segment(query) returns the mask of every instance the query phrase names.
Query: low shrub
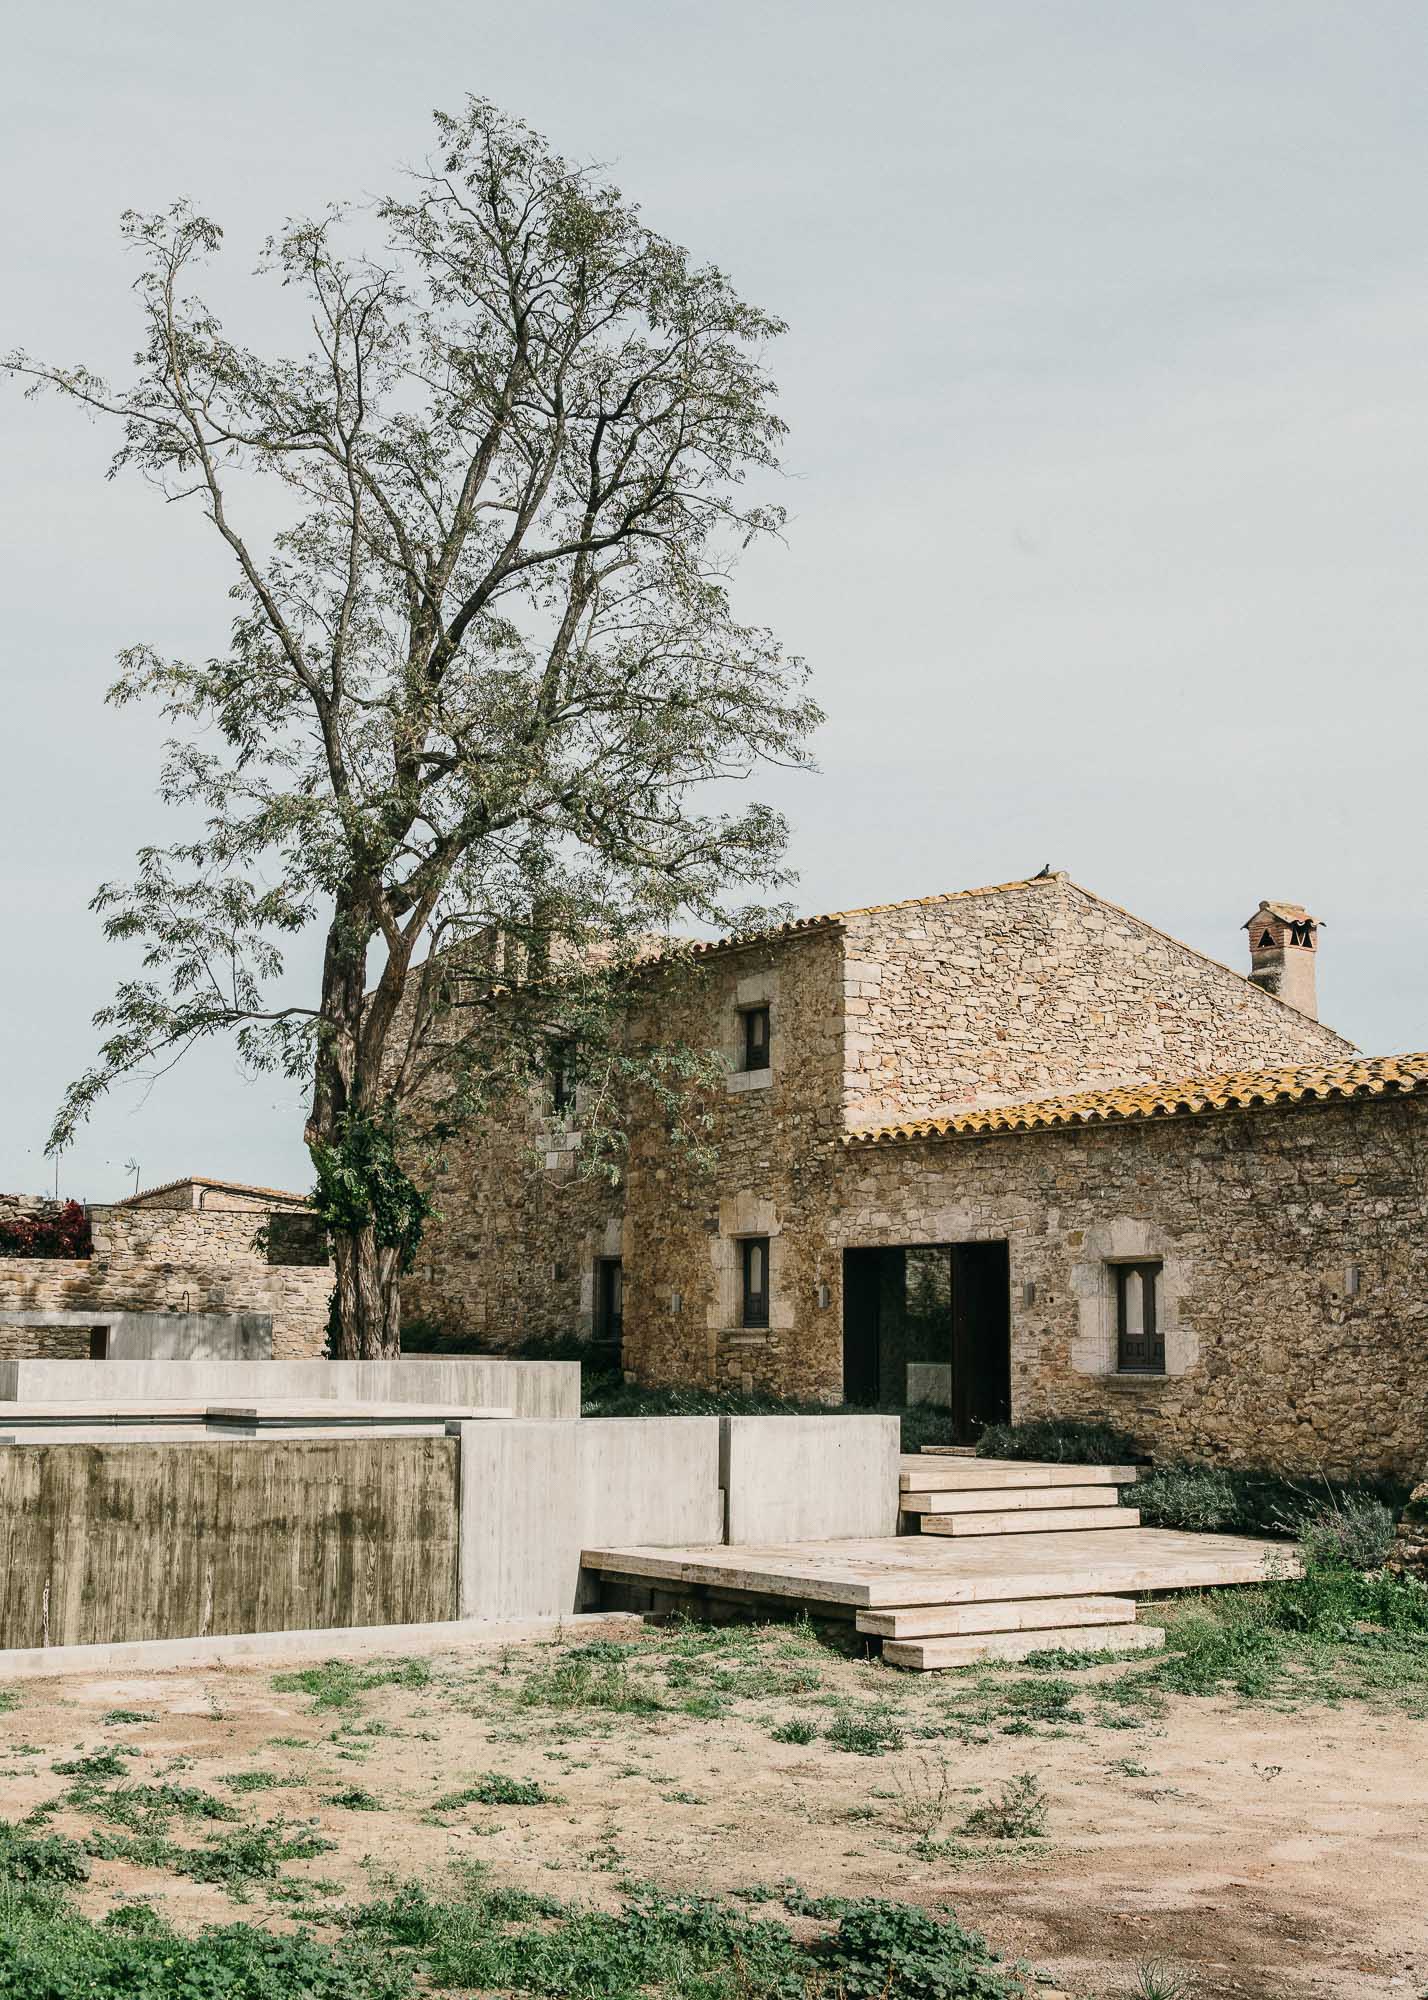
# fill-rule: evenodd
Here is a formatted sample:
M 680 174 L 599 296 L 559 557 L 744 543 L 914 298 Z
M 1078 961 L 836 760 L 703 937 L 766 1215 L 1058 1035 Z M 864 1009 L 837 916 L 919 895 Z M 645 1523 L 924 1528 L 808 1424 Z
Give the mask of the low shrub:
M 0 1258 L 88 1259 L 92 1254 L 92 1239 L 89 1217 L 81 1205 L 72 1198 L 59 1207 L 35 1215 L 11 1217 L 0 1220 Z
M 415 1990 L 410 1970 L 389 1953 L 372 1951 L 361 1939 L 346 1939 L 333 1949 L 303 1933 L 275 1933 L 244 1925 L 206 1929 L 190 1936 L 172 1929 L 147 1906 L 122 1906 L 96 1924 L 61 1905 L 31 1902 L 0 1909 L 0 1995 L 5 2000 L 201 2000 L 280 2000 L 280 1996 L 302 1996 L 302 2000 L 411 2000 Z
M 1402 1501 L 1402 1489 L 1389 1481 L 1342 1484 L 1323 1478 L 1303 1480 L 1266 1471 L 1195 1464 L 1166 1463 L 1145 1469 L 1134 1486 L 1121 1489 L 1122 1502 L 1139 1508 L 1145 1525 L 1195 1531 L 1227 1532 L 1296 1539 L 1309 1534 L 1320 1554 L 1342 1554 L 1362 1568 L 1377 1567 L 1385 1557 L 1392 1536 L 1393 1508 Z
M 1300 1525 L 1300 1536 L 1305 1558 L 1320 1566 L 1341 1563 L 1361 1572 L 1383 1568 L 1394 1543 L 1395 1516 L 1390 1508 L 1377 1496 L 1362 1492 L 1348 1492 L 1340 1499 L 1332 1498 L 1306 1515 Z
M 91 1867 L 79 1842 L 59 1834 L 31 1835 L 15 1825 L 0 1820 L 0 1881 L 22 1884 L 76 1884 L 88 1879 Z
M 1013 1775 L 996 1798 L 984 1802 L 971 1810 L 963 1821 L 964 1832 L 1007 1841 L 1042 1838 L 1045 1833 L 1049 1805 L 1040 1783 L 1034 1773 L 1028 1771 Z
M 1053 1418 L 987 1426 L 976 1445 L 977 1455 L 985 1457 L 1081 1464 L 1126 1464 L 1135 1462 L 1140 1452 L 1131 1437 L 1107 1423 Z
M 853 2000 L 1007 2000 L 1020 1990 L 981 1935 L 964 1929 L 952 1916 L 938 1916 L 915 1906 L 874 1899 L 864 1899 L 844 1904 L 836 1931 L 817 1954 L 834 1975 L 834 1990 Z

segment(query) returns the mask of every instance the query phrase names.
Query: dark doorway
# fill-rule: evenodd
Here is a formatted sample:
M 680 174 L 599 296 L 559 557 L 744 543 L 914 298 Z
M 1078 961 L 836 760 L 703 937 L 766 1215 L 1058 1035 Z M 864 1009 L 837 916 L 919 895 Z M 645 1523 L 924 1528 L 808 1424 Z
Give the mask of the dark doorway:
M 987 1424 L 1008 1420 L 1010 1412 L 1009 1250 L 1006 1241 L 855 1249 L 844 1252 L 844 1400 L 849 1403 L 901 1405 L 912 1399 L 932 1401 L 949 1407 L 953 1434 L 959 1442 L 974 1442 Z
M 617 1356 L 622 1342 L 623 1324 L 623 1266 L 620 1258 L 602 1258 L 597 1261 L 594 1324 L 594 1337 L 596 1341 L 613 1349 Z
M 90 1328 L 89 1337 L 89 1359 L 94 1360 L 104 1360 L 108 1358 L 109 1336 L 109 1328 L 104 1326 Z

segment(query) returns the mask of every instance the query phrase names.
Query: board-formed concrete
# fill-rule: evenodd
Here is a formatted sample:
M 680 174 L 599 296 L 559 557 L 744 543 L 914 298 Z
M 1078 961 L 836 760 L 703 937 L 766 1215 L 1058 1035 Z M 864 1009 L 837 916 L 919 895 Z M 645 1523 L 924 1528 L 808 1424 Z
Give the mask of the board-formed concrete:
M 719 1479 L 719 1418 L 484 1421 L 461 1424 L 461 1549 L 459 1603 L 461 1617 L 553 1616 L 576 1608 L 581 1588 L 581 1551 L 590 1541 L 630 1537 L 718 1544 L 723 1521 Z
M 207 1404 L 273 1398 L 296 1400 L 329 1399 L 339 1402 L 414 1402 L 469 1407 L 508 1407 L 523 1417 L 577 1418 L 580 1411 L 580 1363 L 573 1361 L 535 1361 L 496 1356 L 448 1355 L 366 1361 L 0 1360 L 0 1404 L 102 1399 L 112 1404 L 167 1398 Z
M 1157 1650 L 1165 1644 L 1163 1627 L 1122 1624 L 1093 1630 L 1080 1626 L 884 1642 L 883 1657 L 891 1665 L 918 1671 L 965 1667 L 982 1661 L 1023 1659 L 1040 1652 L 1059 1650 L 1120 1654 Z
M 732 1543 L 779 1542 L 895 1534 L 898 1510 L 899 1424 L 896 1417 L 829 1415 L 721 1417 L 720 1421 L 720 1481 L 727 1495 L 727 1540 Z

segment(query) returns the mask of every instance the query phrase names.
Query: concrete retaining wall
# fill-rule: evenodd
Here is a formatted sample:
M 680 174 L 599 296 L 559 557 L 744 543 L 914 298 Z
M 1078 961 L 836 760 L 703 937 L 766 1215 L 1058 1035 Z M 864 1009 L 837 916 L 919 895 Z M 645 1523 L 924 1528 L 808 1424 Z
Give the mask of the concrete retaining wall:
M 456 1443 L 449 1438 L 17 1445 L 0 1450 L 0 1647 L 22 1648 L 449 1619 L 457 1613 L 458 1464 Z
M 268 1360 L 272 1351 L 272 1315 L 264 1313 L 201 1313 L 129 1311 L 97 1307 L 87 1310 L 7 1310 L 0 1305 L 0 1327 L 21 1327 L 40 1331 L 105 1329 L 108 1334 L 107 1359 Z
M 899 1422 L 894 1416 L 732 1416 L 720 1419 L 720 1481 L 727 1495 L 726 1539 L 731 1543 L 890 1536 L 897 1531 Z
M 147 1398 L 217 1402 L 257 1397 L 354 1401 L 418 1402 L 509 1408 L 519 1415 L 576 1418 L 581 1407 L 579 1362 L 532 1361 L 480 1356 L 450 1356 L 362 1362 L 280 1361 L 117 1360 L 100 1362 L 23 1360 L 0 1361 L 0 1403 L 103 1399 L 119 1404 Z
M 580 1591 L 580 1555 L 583 1548 L 611 1544 L 716 1543 L 721 1540 L 723 1508 L 719 1482 L 719 1420 L 715 1418 L 640 1418 L 579 1422 L 491 1422 L 461 1425 L 461 1617 L 547 1616 L 576 1609 Z

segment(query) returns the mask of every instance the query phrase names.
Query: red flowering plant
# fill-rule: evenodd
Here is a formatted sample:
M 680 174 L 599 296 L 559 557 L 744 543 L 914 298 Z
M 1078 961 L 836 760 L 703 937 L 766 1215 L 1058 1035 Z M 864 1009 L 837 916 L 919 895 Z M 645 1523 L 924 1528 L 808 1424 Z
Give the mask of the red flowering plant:
M 86 1210 L 71 1198 L 52 1212 L 0 1219 L 0 1257 L 24 1257 L 74 1259 L 88 1258 L 92 1253 L 91 1227 Z

